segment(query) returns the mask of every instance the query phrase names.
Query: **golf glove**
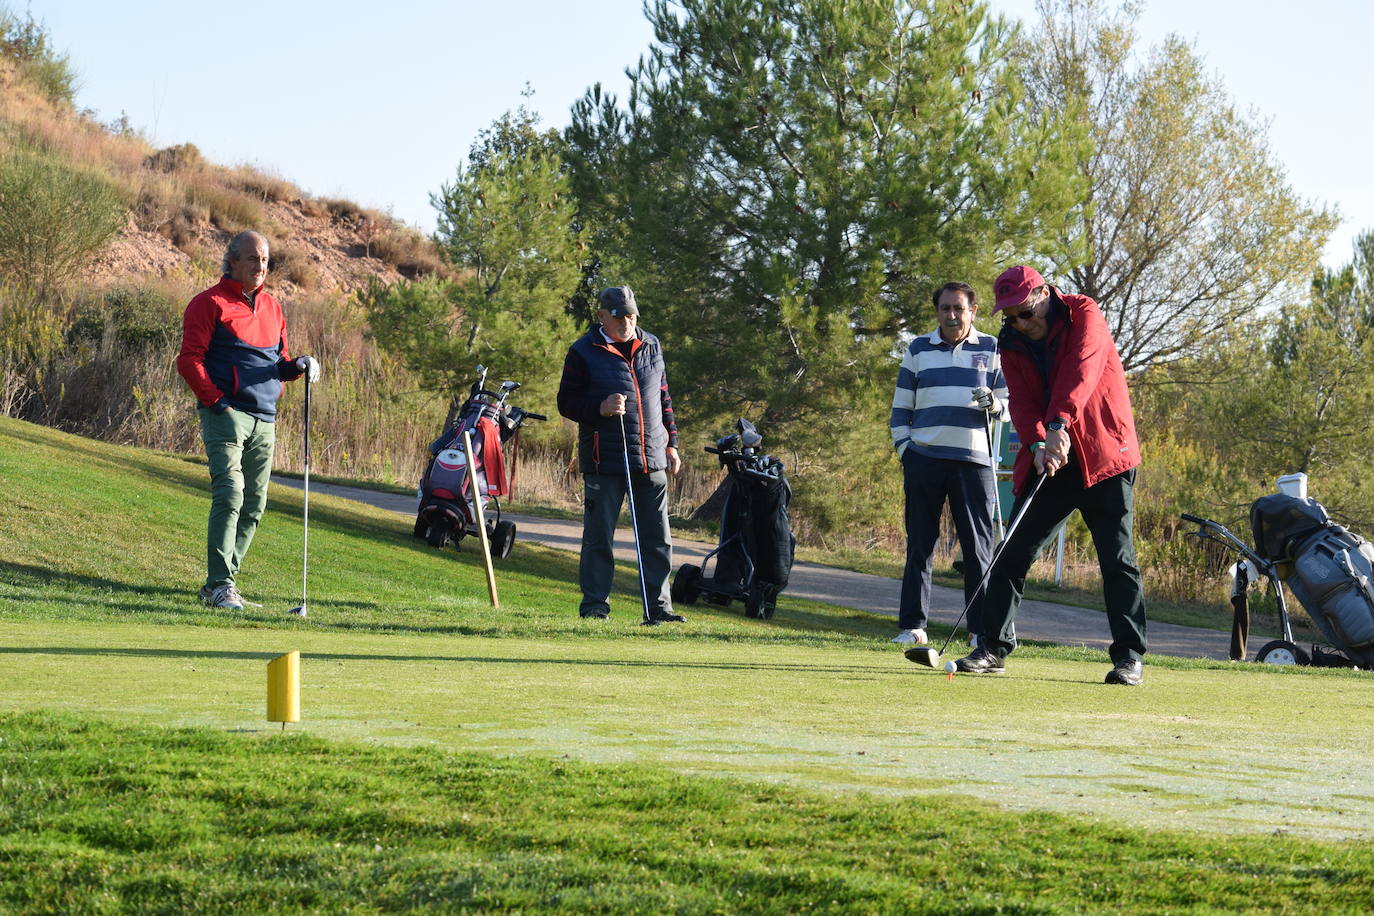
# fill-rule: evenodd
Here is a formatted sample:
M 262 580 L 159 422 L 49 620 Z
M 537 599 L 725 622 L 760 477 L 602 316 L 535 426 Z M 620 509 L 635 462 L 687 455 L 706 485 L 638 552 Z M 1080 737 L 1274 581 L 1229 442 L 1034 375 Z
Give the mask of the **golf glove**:
M 986 387 L 979 387 L 972 390 L 972 398 L 975 406 L 979 409 L 989 412 L 991 412 L 997 409 L 997 403 L 992 391 Z
M 302 372 L 310 383 L 314 383 L 318 381 L 321 373 L 320 364 L 313 357 L 307 356 L 297 357 L 295 361 L 296 367 Z

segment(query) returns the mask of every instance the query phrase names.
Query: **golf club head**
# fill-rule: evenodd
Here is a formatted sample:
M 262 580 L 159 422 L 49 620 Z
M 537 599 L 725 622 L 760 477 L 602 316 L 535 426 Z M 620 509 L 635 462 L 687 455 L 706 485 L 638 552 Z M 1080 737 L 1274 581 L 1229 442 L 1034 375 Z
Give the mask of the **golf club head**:
M 518 389 L 523 386 L 520 382 L 511 380 L 506 380 L 501 383 L 501 391 L 508 393 Z
M 905 658 L 911 662 L 933 668 L 938 668 L 940 664 L 940 652 L 929 646 L 912 646 L 904 651 Z
M 303 618 L 308 617 L 307 605 L 303 603 L 290 609 L 289 614 Z

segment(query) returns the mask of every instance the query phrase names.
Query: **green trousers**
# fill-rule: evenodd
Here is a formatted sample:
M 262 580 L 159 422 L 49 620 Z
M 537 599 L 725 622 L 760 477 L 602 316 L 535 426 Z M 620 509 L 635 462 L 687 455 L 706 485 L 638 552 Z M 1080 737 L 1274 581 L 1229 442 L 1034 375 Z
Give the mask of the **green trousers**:
M 202 437 L 208 458 L 212 497 L 207 532 L 207 588 L 233 583 L 266 506 L 275 442 L 275 424 L 232 409 L 219 414 L 207 408 L 198 408 Z

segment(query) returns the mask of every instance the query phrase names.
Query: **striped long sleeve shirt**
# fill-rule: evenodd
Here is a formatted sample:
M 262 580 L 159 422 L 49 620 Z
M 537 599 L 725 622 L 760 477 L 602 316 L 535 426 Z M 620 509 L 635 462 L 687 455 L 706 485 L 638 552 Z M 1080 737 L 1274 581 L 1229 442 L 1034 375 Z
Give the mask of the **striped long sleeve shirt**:
M 997 401 L 993 413 L 995 417 L 1007 418 L 1007 393 L 995 337 L 972 330 L 960 344 L 952 345 L 944 341 L 938 330 L 915 338 L 906 349 L 900 365 L 889 424 L 894 446 L 900 455 L 910 448 L 927 457 L 967 461 L 983 465 L 993 464 L 988 449 L 984 412 L 973 405 L 972 390 L 979 387 L 991 388 Z

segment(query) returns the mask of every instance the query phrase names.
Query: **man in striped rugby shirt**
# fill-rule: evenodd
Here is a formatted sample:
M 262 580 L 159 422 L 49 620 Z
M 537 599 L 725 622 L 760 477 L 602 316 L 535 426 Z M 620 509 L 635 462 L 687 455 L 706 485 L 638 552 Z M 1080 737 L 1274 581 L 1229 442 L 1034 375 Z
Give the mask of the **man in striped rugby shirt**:
M 907 552 L 899 611 L 899 632 L 893 641 L 900 644 L 926 644 L 932 558 L 944 505 L 948 503 L 964 557 L 965 601 L 971 600 L 992 553 L 995 482 L 987 432 L 989 421 L 1006 416 L 1006 392 L 995 338 L 973 328 L 977 308 L 975 290 L 964 282 L 948 282 L 936 290 L 932 297 L 939 323 L 936 329 L 911 341 L 902 359 L 892 406 L 890 431 L 903 467 Z M 969 633 L 979 632 L 979 605 L 969 609 Z

